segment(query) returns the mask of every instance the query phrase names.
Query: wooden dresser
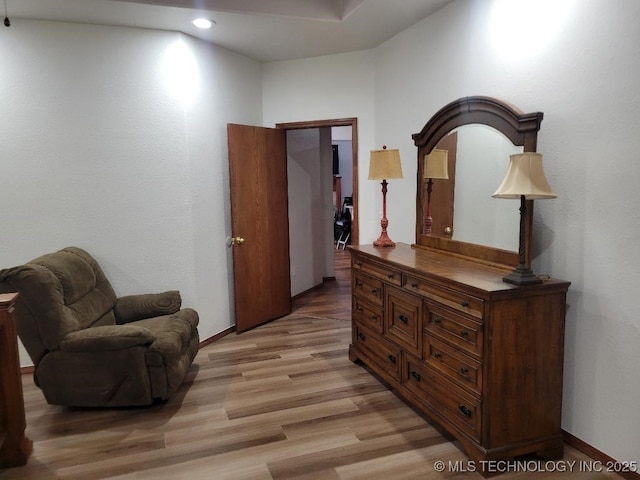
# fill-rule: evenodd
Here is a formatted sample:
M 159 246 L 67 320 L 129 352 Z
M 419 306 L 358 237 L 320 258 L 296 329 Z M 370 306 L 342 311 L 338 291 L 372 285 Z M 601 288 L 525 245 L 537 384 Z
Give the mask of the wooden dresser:
M 0 294 L 0 449 L 0 468 L 12 467 L 26 464 L 32 449 L 32 443 L 24 434 L 26 425 L 21 375 L 19 362 L 15 322 L 13 315 L 17 293 Z
M 402 397 L 456 437 L 472 460 L 479 462 L 513 458 L 530 452 L 548 459 L 561 458 L 563 451 L 561 420 L 565 304 L 569 282 L 550 279 L 538 285 L 516 286 L 503 282 L 502 277 L 510 270 L 490 266 L 432 249 L 399 244 L 394 248 L 378 248 L 368 245 L 352 246 L 352 343 L 349 350 L 349 359 L 361 361 L 399 393 Z

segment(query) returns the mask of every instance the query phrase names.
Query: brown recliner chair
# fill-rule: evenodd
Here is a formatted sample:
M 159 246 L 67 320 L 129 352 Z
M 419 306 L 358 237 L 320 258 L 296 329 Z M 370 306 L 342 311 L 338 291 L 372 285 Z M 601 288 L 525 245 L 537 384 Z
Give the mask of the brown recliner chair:
M 83 407 L 106 407 L 151 405 L 154 401 L 167 399 L 181 384 L 199 348 L 198 314 L 191 308 L 180 309 L 182 299 L 177 291 L 154 294 L 117 297 L 96 260 L 84 250 L 73 246 L 37 258 L 23 265 L 0 271 L 0 293 L 19 292 L 15 313 L 18 333 L 35 366 L 34 378 L 49 404 Z

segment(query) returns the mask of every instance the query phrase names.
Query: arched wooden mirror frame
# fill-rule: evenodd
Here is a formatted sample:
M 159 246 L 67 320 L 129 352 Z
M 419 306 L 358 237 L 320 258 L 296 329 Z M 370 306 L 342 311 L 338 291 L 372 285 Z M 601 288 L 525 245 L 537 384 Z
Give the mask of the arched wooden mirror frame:
M 517 266 L 519 262 L 518 253 L 454 240 L 446 238 L 422 234 L 423 216 L 423 207 L 426 197 L 423 175 L 424 155 L 430 152 L 438 142 L 456 128 L 471 124 L 482 124 L 492 127 L 507 137 L 514 145 L 523 147 L 523 152 L 535 152 L 537 147 L 537 136 L 543 117 L 543 112 L 525 113 L 507 103 L 494 98 L 481 96 L 473 96 L 457 99 L 441 109 L 428 121 L 420 132 L 411 136 L 418 149 L 416 216 L 416 247 L 432 248 L 469 257 L 486 263 L 512 267 Z M 533 201 L 529 200 L 526 206 L 525 229 L 525 253 L 527 265 L 530 264 L 531 255 L 530 251 L 533 219 Z M 505 174 L 507 163 L 505 159 Z

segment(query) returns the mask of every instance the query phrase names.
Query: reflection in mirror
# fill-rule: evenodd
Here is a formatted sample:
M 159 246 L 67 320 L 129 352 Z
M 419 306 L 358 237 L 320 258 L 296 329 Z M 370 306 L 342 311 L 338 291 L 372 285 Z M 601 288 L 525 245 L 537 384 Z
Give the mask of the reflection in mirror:
M 425 234 L 430 235 L 432 234 L 433 219 L 431 213 L 431 197 L 433 190 L 433 186 L 434 180 L 449 180 L 448 171 L 448 150 L 444 149 L 434 148 L 431 152 L 424 157 L 424 177 L 427 182 L 427 201 L 425 221 Z M 443 184 L 447 185 L 448 182 Z
M 511 202 L 500 202 L 491 196 L 504 177 L 511 154 L 523 152 L 523 148 L 513 145 L 507 137 L 493 128 L 480 124 L 472 124 L 457 128 L 457 153 L 455 163 L 455 189 L 454 198 L 452 239 L 512 251 L 518 251 L 518 240 L 519 212 Z

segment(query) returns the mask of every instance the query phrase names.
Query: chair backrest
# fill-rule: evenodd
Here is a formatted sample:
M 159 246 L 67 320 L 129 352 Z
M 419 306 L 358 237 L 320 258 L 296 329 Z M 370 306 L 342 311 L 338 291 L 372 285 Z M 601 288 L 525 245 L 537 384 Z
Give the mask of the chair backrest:
M 96 260 L 84 250 L 76 247 L 68 247 L 57 252 L 43 255 L 21 266 L 14 267 L 0 271 L 0 292 L 16 291 L 20 293 L 16 305 L 16 316 L 18 333 L 35 366 L 47 351 L 57 350 L 61 340 L 71 332 L 94 326 L 115 324 L 114 308 L 117 297 Z

